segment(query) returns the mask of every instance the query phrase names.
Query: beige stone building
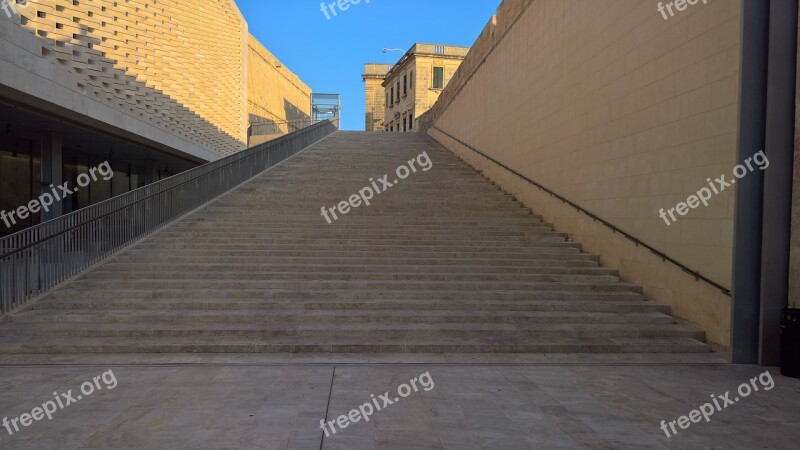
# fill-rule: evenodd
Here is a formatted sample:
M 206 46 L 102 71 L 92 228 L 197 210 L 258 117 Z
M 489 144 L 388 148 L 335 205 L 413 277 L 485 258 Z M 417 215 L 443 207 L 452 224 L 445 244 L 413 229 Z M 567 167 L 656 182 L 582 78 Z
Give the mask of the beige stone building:
M 382 130 L 392 132 L 407 132 L 416 131 L 416 119 L 434 105 L 442 92 L 456 72 L 469 51 L 469 47 L 417 43 L 386 73 L 381 84 L 382 90 L 374 89 L 374 80 L 367 80 L 366 90 L 368 131 Z M 378 127 L 375 112 L 370 119 L 370 107 L 379 104 L 383 104 L 382 123 Z
M 365 84 L 366 103 L 365 108 L 366 113 L 365 126 L 365 131 L 382 131 L 384 127 L 385 109 L 385 103 L 383 83 L 387 73 L 394 67 L 390 64 L 376 64 L 366 64 L 362 78 Z

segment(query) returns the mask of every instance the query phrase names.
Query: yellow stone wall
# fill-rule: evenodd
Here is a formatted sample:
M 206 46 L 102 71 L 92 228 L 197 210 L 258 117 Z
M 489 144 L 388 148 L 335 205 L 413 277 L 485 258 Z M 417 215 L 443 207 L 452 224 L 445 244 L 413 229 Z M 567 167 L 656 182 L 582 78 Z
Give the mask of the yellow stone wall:
M 658 216 L 659 209 L 673 207 L 706 184 L 706 178 L 730 173 L 736 164 L 740 41 L 741 0 L 729 0 L 701 3 L 665 21 L 651 2 L 532 0 L 505 0 L 432 110 L 422 119 L 511 167 L 723 285 L 731 286 L 734 188 L 714 197 L 709 207 L 695 209 L 669 227 Z M 602 263 L 619 269 L 623 279 L 645 286 L 645 295 L 672 305 L 674 314 L 704 328 L 710 341 L 727 347 L 730 333 L 730 298 L 563 204 L 480 158 L 465 156 L 556 226 L 584 245 L 585 250 L 602 255 Z M 434 130 L 430 133 L 459 154 L 469 155 L 464 147 Z
M 250 35 L 248 42 L 249 73 L 248 78 L 248 106 L 249 120 L 254 126 L 253 130 L 256 135 L 264 136 L 265 133 L 275 135 L 291 132 L 309 125 L 311 105 L 311 89 L 289 70 L 258 41 Z

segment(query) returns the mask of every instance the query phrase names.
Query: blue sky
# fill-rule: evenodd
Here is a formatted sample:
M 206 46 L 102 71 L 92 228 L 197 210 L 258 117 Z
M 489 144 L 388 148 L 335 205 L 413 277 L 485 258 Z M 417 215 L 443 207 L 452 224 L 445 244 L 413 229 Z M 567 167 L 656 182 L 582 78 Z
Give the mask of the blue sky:
M 343 111 L 342 129 L 364 130 L 364 91 L 361 76 L 366 62 L 394 63 L 402 56 L 401 52 L 382 54 L 383 47 L 407 49 L 416 42 L 471 46 L 501 2 L 496 0 L 372 0 L 368 3 L 364 0 L 345 11 L 339 11 L 337 16 L 327 20 L 320 7 L 321 0 L 235 0 L 248 23 L 250 32 L 317 93 L 342 93 Z

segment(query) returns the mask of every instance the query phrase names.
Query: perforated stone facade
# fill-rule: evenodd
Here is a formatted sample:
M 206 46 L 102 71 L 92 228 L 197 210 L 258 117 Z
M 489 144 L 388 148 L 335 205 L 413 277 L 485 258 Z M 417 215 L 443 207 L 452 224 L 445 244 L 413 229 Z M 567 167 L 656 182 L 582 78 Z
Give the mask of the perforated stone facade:
M 152 135 L 154 140 L 168 143 L 179 149 L 199 147 L 198 155 L 205 153 L 222 156 L 242 150 L 247 144 L 250 105 L 285 120 L 284 97 L 307 113 L 311 105 L 301 98 L 311 90 L 299 81 L 269 88 L 280 101 L 258 97 L 248 100 L 249 93 L 263 91 L 272 80 L 268 72 L 278 70 L 286 78 L 296 78 L 273 57 L 258 62 L 255 74 L 249 67 L 252 48 L 261 46 L 248 34 L 248 26 L 233 0 L 132 0 L 120 1 L 98 0 L 39 0 L 17 10 L 21 13 L 0 24 L 0 70 L 0 83 L 135 133 Z M 10 22 L 31 33 L 36 39 L 21 36 L 8 26 Z M 248 78 L 253 76 L 260 87 L 251 89 Z M 272 103 L 280 103 L 280 110 L 272 111 Z M 168 139 L 158 135 L 165 130 Z

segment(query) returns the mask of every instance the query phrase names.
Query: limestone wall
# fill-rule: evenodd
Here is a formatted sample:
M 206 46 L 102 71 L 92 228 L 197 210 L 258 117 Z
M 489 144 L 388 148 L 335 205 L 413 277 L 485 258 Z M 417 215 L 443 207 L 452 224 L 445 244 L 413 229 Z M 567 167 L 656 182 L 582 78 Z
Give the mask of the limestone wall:
M 365 131 L 382 131 L 385 118 L 385 92 L 382 84 L 387 73 L 392 68 L 392 64 L 381 64 L 374 63 L 370 64 L 365 64 L 365 70 L 362 76 L 365 86 Z
M 699 207 L 669 226 L 659 216 L 659 209 L 673 207 L 707 185 L 706 179 L 730 173 L 735 166 L 740 48 L 741 0 L 701 2 L 665 21 L 652 2 L 582 2 L 555 0 L 505 0 L 434 107 L 421 120 L 477 148 L 728 288 L 731 284 L 734 188 L 715 196 L 708 207 Z M 560 229 L 584 244 L 585 250 L 602 255 L 602 263 L 620 269 L 622 278 L 643 285 L 647 296 L 672 305 L 674 314 L 705 329 L 711 342 L 727 347 L 730 333 L 730 297 L 693 277 L 490 163 L 434 129 L 429 133 L 495 179 Z
M 309 125 L 311 105 L 311 89 L 286 67 L 259 42 L 253 36 L 248 37 L 248 113 L 254 136 L 279 135 L 299 129 Z

